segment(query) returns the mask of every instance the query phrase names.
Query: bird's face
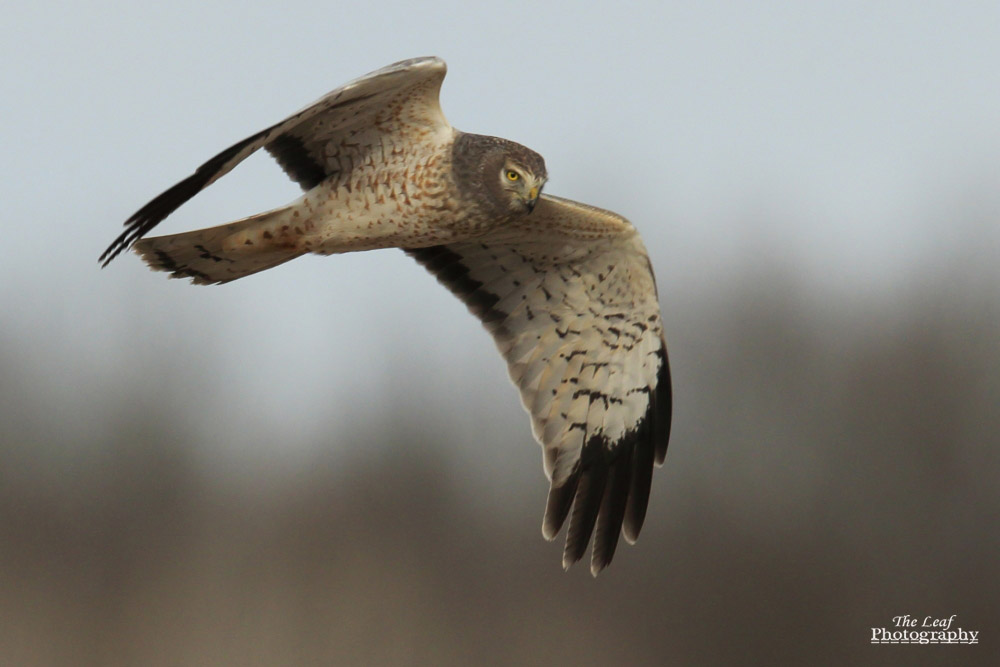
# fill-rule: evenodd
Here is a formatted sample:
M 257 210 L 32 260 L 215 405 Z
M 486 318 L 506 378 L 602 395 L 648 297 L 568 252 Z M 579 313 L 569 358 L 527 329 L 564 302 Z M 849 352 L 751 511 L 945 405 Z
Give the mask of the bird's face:
M 498 175 L 501 183 L 501 190 L 507 195 L 512 210 L 529 213 L 533 210 L 547 178 L 546 173 L 538 174 L 534 173 L 530 168 L 513 159 L 506 159 Z
M 508 140 L 490 136 L 460 133 L 453 146 L 453 172 L 458 194 L 472 204 L 489 219 L 500 221 L 530 213 L 536 204 L 547 178 L 547 172 L 543 158 L 537 153 L 519 144 Z

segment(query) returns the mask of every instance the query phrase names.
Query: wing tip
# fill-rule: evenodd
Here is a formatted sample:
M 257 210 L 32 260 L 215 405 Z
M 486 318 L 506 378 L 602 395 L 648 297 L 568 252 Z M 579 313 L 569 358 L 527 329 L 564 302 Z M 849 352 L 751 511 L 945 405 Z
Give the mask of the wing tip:
M 264 137 L 271 128 L 267 128 L 236 143 L 222 151 L 201 165 L 191 174 L 159 194 L 141 208 L 124 223 L 125 229 L 104 252 L 99 259 L 103 267 L 128 248 L 181 206 L 218 178 L 226 173 L 248 155 L 240 155 Z M 252 147 L 251 153 L 259 147 Z
M 643 420 L 616 442 L 611 443 L 602 438 L 594 438 L 585 449 L 579 468 L 571 477 L 572 483 L 550 488 L 542 534 L 548 540 L 554 539 L 572 510 L 562 561 L 563 568 L 567 569 L 582 558 L 593 535 L 590 571 L 595 577 L 612 563 L 620 538 L 632 545 L 636 543 L 644 523 L 649 503 L 653 469 L 663 463 L 669 436 L 672 395 L 665 348 L 659 353 L 662 360 L 655 385 L 649 389 L 650 402 Z
M 605 487 L 597 522 L 591 561 L 591 571 L 594 576 L 609 565 L 613 560 L 621 534 L 628 500 L 631 494 L 631 484 L 633 473 L 633 460 L 635 448 L 635 443 L 619 448 L 617 457 L 611 464 L 607 474 L 608 482 Z
M 544 538 L 549 541 L 553 541 L 561 530 L 572 506 L 577 493 L 580 476 L 579 472 L 575 471 L 561 484 L 552 483 L 548 495 L 543 519 L 542 532 Z
M 145 213 L 153 202 L 150 202 L 130 217 L 123 223 L 124 231 L 103 251 L 98 260 L 103 269 L 120 254 L 134 245 L 137 239 L 151 227 L 156 225 L 156 221 L 147 227 L 149 221 Z
M 573 503 L 563 556 L 564 568 L 580 560 L 586 552 L 588 546 L 600 513 L 607 479 L 607 470 L 602 466 L 595 466 L 582 472 Z

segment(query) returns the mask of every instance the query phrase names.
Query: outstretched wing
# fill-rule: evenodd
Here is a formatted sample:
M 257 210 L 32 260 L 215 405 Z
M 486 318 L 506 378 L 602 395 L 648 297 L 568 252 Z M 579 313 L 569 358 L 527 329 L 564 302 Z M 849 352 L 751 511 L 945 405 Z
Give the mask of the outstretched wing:
M 104 266 L 183 204 L 260 148 L 264 148 L 273 155 L 288 175 L 305 189 L 312 188 L 334 173 L 352 168 L 357 146 L 379 144 L 380 135 L 393 134 L 384 143 L 390 145 L 405 139 L 405 135 L 446 130 L 450 128 L 439 106 L 438 94 L 447 69 L 444 61 L 437 58 L 419 58 L 399 62 L 366 75 L 333 91 L 286 119 L 231 146 L 202 165 L 190 176 L 164 192 L 143 207 L 125 222 L 125 231 L 104 251 L 99 260 Z
M 637 539 L 646 514 L 653 466 L 662 464 L 666 453 L 671 414 L 670 377 L 654 278 L 644 246 L 631 223 L 611 212 L 545 195 L 531 215 L 473 241 L 407 251 L 433 273 L 480 318 L 497 343 L 532 421 L 533 433 L 543 447 L 545 471 L 551 482 L 543 524 L 545 538 L 553 539 L 570 516 L 563 561 L 565 568 L 581 558 L 597 525 L 590 570 L 596 575 L 613 557 L 621 531 L 630 543 Z

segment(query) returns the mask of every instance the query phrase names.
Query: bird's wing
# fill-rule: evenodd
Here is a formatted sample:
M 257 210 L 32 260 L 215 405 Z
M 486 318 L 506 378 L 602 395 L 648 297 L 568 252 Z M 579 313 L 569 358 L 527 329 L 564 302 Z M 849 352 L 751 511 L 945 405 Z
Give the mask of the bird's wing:
M 545 471 L 551 482 L 543 524 L 543 535 L 553 540 L 572 510 L 563 558 L 566 567 L 582 557 L 597 524 L 590 570 L 595 574 L 611 562 L 621 531 L 630 543 L 637 538 L 647 509 L 653 465 L 662 463 L 666 453 L 671 414 L 671 393 L 668 363 L 654 278 L 644 245 L 632 225 L 615 213 L 545 195 L 531 215 L 476 240 L 409 251 L 480 318 L 497 343 L 532 421 L 533 433 L 543 447 Z
M 437 132 L 451 129 L 440 109 L 438 94 L 447 69 L 444 61 L 437 58 L 419 58 L 396 63 L 359 78 L 333 91 L 284 120 L 233 145 L 201 165 L 193 174 L 164 192 L 144 206 L 125 222 L 125 230 L 102 254 L 99 261 L 105 265 L 184 203 L 262 147 L 272 154 L 288 175 L 305 189 L 312 188 L 330 175 L 350 166 L 339 159 L 341 149 L 349 149 L 361 142 L 380 143 L 378 135 Z M 396 143 L 391 137 L 385 137 L 387 146 Z

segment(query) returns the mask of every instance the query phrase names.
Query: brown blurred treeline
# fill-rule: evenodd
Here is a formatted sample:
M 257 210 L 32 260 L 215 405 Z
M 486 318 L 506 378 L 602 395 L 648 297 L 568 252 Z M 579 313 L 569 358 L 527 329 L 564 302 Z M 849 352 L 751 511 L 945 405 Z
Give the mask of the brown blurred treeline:
M 647 528 L 636 547 L 621 546 L 610 570 L 595 581 L 580 565 L 566 575 L 559 568 L 560 546 L 543 542 L 539 529 L 545 487 L 535 467 L 510 483 L 509 499 L 469 507 L 469 489 L 432 420 L 391 424 L 392 445 L 347 462 L 324 454 L 298 468 L 231 478 L 223 485 L 198 456 L 199 435 L 169 396 L 149 395 L 110 426 L 105 415 L 66 414 L 17 360 L 16 341 L 4 340 L 0 400 L 0 661 L 11 665 L 602 664 L 987 664 L 1000 638 L 1000 307 L 995 270 L 956 265 L 928 272 L 893 290 L 820 297 L 789 272 L 756 270 L 694 303 L 664 288 L 677 400 L 674 436 L 665 467 L 656 474 Z M 871 647 L 869 630 L 902 613 L 958 617 L 957 625 L 982 631 L 980 646 Z M 77 420 L 64 443 L 44 442 L 50 420 Z M 82 389 L 121 398 L 112 387 Z

